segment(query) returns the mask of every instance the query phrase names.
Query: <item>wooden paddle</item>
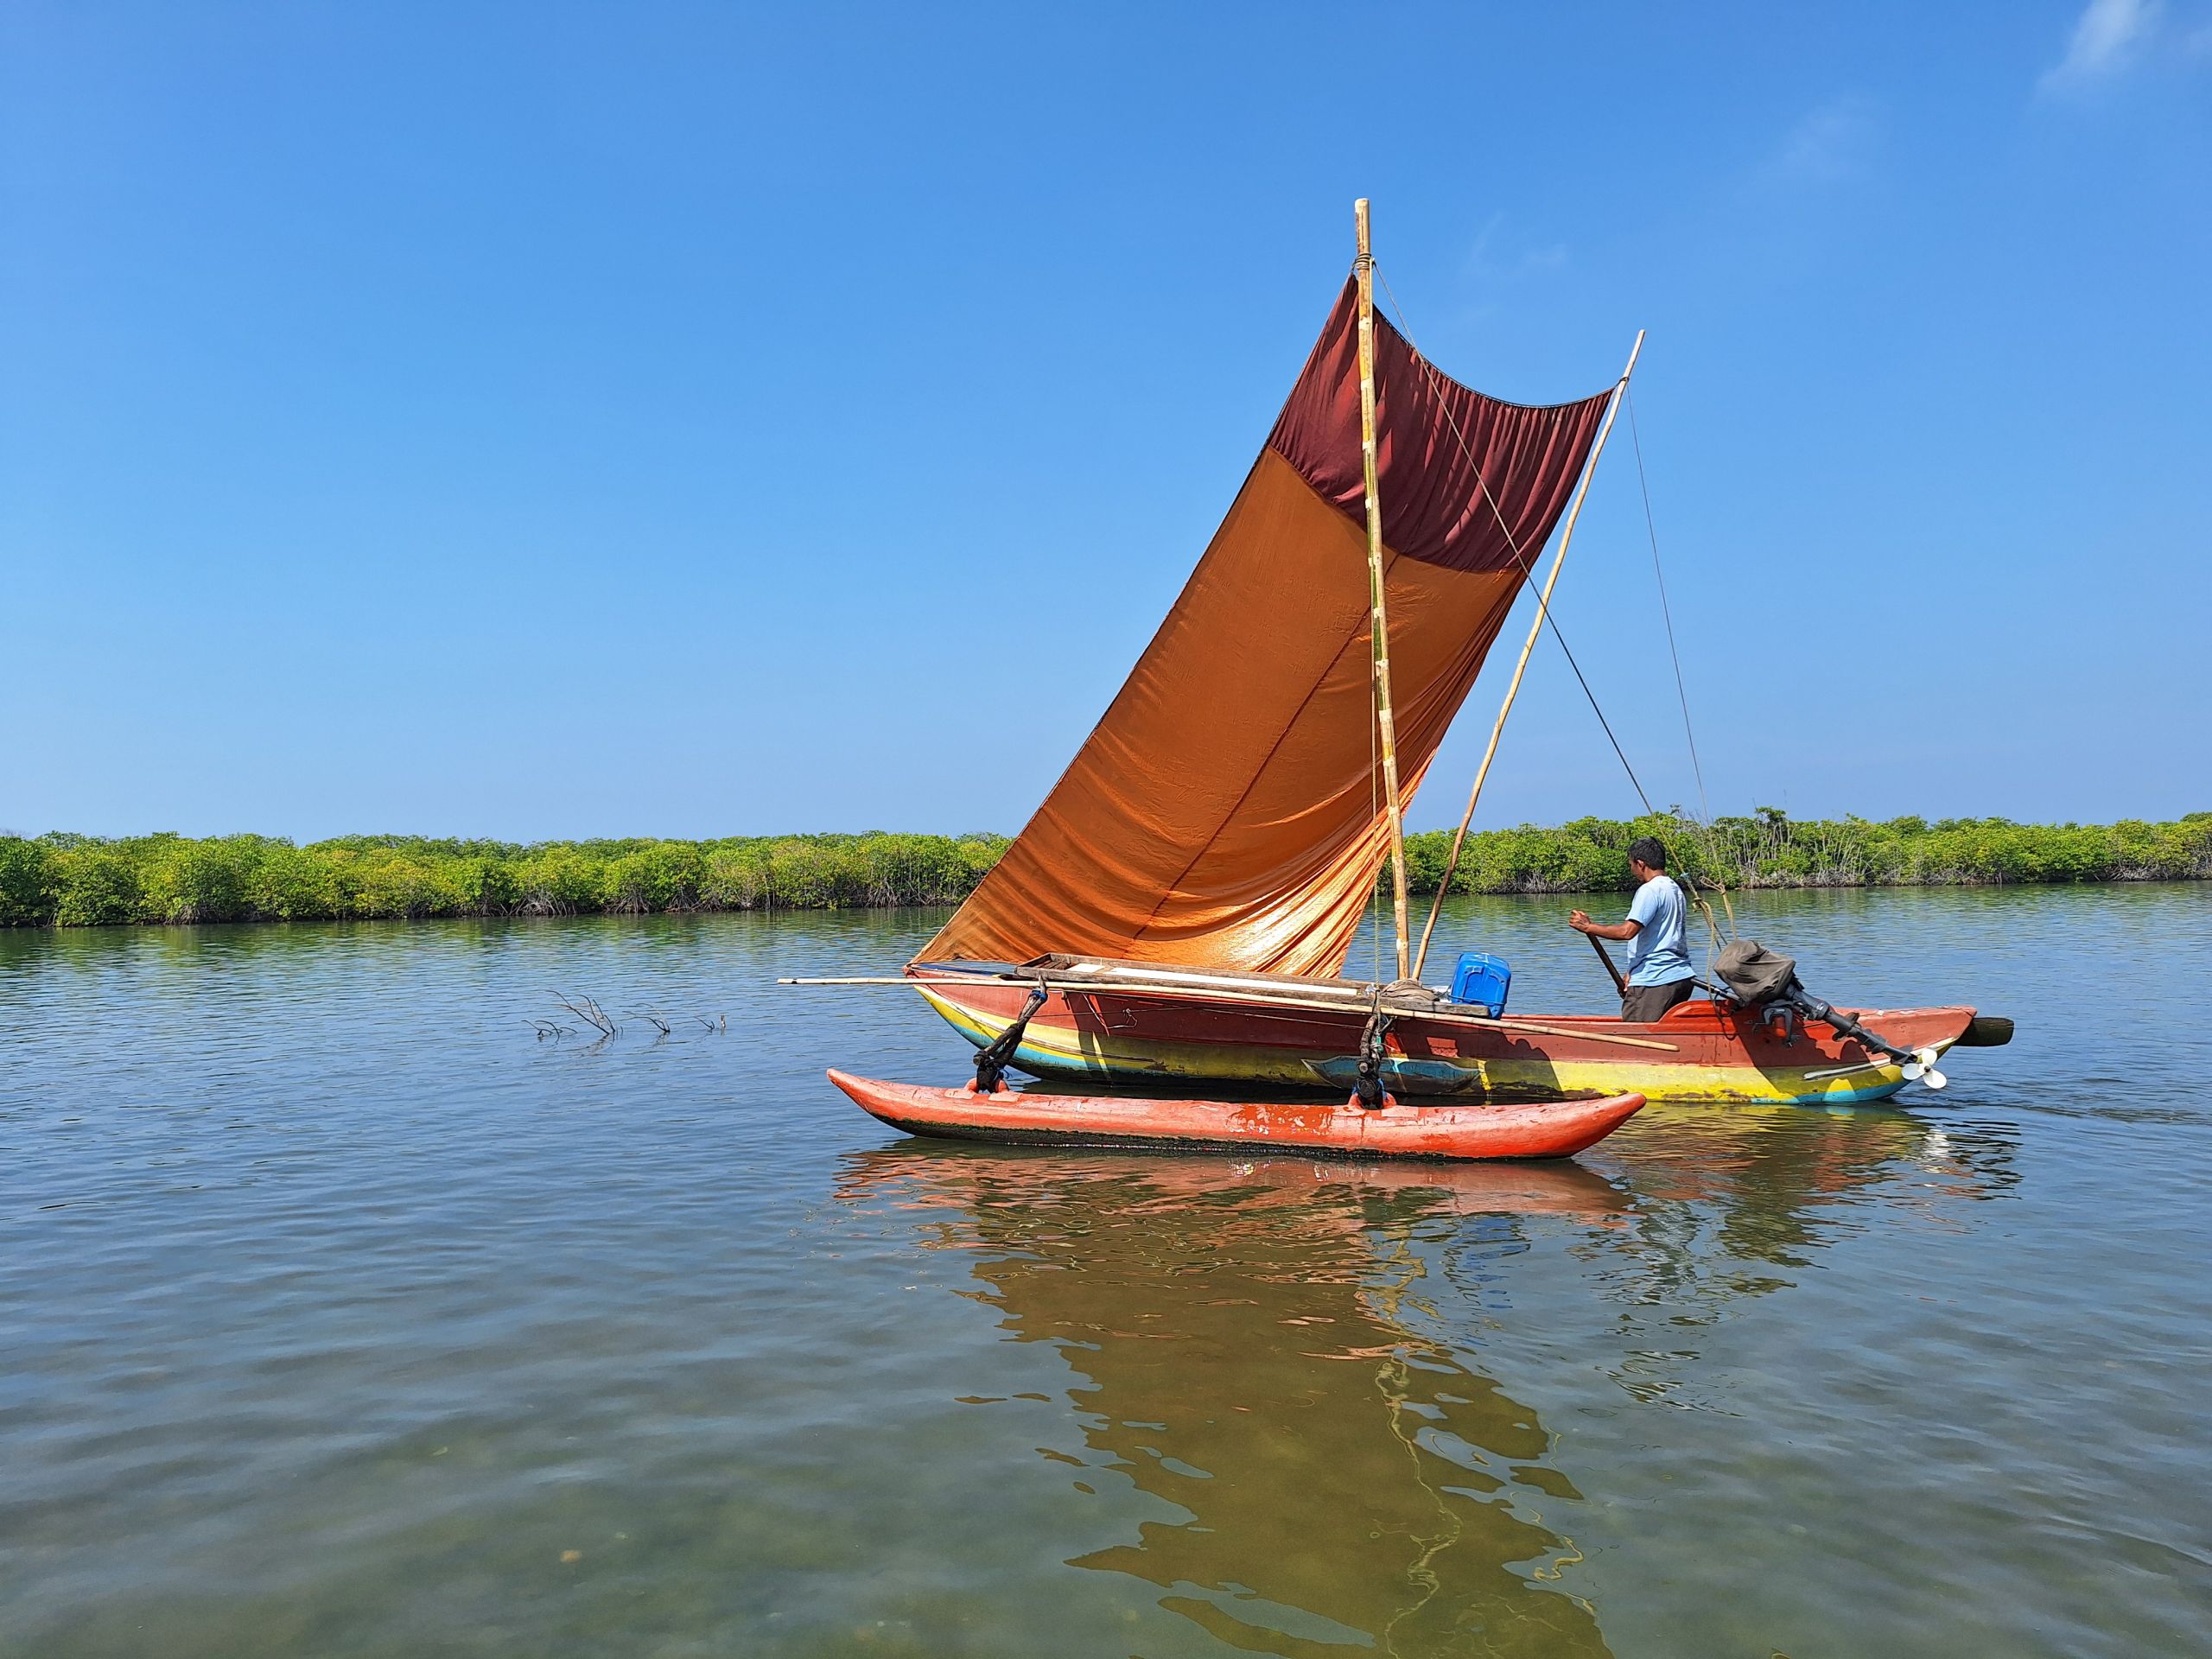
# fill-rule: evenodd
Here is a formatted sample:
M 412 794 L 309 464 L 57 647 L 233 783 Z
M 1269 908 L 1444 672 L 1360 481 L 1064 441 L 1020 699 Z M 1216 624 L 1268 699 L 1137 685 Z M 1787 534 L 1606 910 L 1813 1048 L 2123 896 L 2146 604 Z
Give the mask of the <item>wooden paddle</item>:
M 1616 987 L 1617 992 L 1624 997 L 1627 987 L 1623 975 L 1614 963 L 1603 941 L 1593 934 L 1585 934 Z

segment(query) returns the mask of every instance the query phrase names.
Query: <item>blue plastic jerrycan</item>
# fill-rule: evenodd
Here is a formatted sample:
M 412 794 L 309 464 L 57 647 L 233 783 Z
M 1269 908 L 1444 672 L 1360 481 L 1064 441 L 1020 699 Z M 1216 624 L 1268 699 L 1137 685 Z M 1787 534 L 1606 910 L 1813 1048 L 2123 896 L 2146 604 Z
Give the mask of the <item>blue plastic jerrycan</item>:
M 1503 1017 L 1507 1004 L 1511 977 L 1510 964 L 1501 957 L 1480 952 L 1469 952 L 1459 955 L 1451 985 L 1451 998 L 1453 1003 L 1479 1007 L 1491 1018 Z

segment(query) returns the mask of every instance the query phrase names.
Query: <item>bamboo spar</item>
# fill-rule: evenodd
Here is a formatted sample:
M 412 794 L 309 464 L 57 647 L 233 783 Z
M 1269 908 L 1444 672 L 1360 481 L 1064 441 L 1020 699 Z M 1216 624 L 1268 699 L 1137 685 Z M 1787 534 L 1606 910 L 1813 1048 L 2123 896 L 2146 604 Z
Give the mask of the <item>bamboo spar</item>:
M 1407 877 L 1389 657 L 1378 479 L 1373 306 L 1373 277 L 1368 198 L 1355 201 L 1358 317 L 1357 327 L 1363 474 L 1370 596 L 1370 628 L 1376 718 L 1390 844 L 1397 977 L 1401 982 L 1409 978 Z
M 1278 1010 L 1356 1011 L 1343 1004 L 1300 1001 L 1194 986 L 1154 984 L 1130 986 L 1086 979 L 1081 981 L 1046 977 L 1015 982 L 1003 977 L 988 982 L 1017 984 L 1095 997 L 1103 994 L 1247 1005 Z M 1433 1008 L 1414 1012 L 1397 1011 L 1411 1018 L 1443 1024 L 1576 1039 L 1599 1044 L 1677 1052 L 1678 1045 L 1606 1032 L 1568 1028 L 1516 1019 L 1495 1019 Z M 979 982 L 976 976 L 852 976 L 779 979 L 778 984 L 812 987 L 832 986 L 959 986 L 971 989 Z
M 1439 916 L 1490 769 L 1527 666 L 1548 615 L 1551 595 L 1560 572 L 1586 493 L 1646 335 L 1640 330 L 1607 409 L 1560 533 L 1558 548 L 1538 600 L 1536 612 L 1503 698 L 1478 770 L 1415 955 L 1411 977 L 1419 979 Z

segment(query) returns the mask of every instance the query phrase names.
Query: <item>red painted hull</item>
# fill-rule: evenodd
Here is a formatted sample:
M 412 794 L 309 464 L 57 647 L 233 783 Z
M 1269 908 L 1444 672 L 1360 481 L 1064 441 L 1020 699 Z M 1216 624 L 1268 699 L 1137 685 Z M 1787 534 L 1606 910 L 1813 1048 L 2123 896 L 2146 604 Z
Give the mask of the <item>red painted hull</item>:
M 1845 1104 L 1887 1097 L 1905 1085 L 1898 1069 L 1817 1021 L 1787 1040 L 1775 1037 L 1756 1016 L 1695 998 L 1648 1025 L 1607 1016 L 1528 1015 L 1551 1032 L 1467 1027 L 1410 1013 L 1395 1019 L 1385 1038 L 1384 1084 L 1394 1094 L 1436 1099 L 1531 1101 L 1637 1094 L 1654 1100 Z M 1230 1084 L 1240 1089 L 1350 1089 L 1367 1012 L 1365 1007 L 1253 1006 L 1119 983 L 1078 990 L 1055 988 L 1032 1020 L 1013 1065 L 1039 1077 L 1163 1089 Z M 1020 1013 L 1029 988 L 1016 977 L 952 978 L 920 963 L 908 969 L 937 1010 L 978 1046 L 997 1036 Z M 1884 1037 L 1905 1047 L 1947 1051 L 1964 1033 L 1976 1011 L 1964 1007 L 1850 1010 Z M 1641 1046 L 1605 1040 L 1627 1037 Z
M 1372 1111 L 1351 1102 L 1272 1103 L 1076 1096 L 1003 1090 L 983 1096 L 971 1087 L 931 1088 L 859 1077 L 832 1069 L 828 1077 L 861 1108 L 881 1121 L 913 1135 L 1007 1142 L 1287 1151 L 1321 1155 L 1463 1160 L 1565 1158 L 1596 1144 L 1643 1106 L 1642 1095 L 1517 1104 L 1411 1106 L 1396 1103 Z

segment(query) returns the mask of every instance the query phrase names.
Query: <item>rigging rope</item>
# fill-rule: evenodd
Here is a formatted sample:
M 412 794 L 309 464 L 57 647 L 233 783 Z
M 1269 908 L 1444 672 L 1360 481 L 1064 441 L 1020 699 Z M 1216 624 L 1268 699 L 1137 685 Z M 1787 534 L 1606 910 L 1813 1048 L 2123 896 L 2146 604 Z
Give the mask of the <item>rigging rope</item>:
M 1696 745 L 1656 536 L 1656 529 L 1641 448 L 1632 392 L 1627 391 L 1625 398 L 1630 419 L 1631 434 L 1655 571 L 1689 754 L 1699 793 L 1701 818 L 1709 824 L 1711 815 Z
M 1408 346 L 1437 388 L 1440 406 L 1463 457 L 1474 473 L 1478 486 L 1526 580 L 1534 588 L 1535 573 L 1494 498 L 1458 423 L 1441 384 L 1443 376 L 1417 347 L 1401 303 L 1378 264 L 1374 267 Z M 1656 545 L 1656 523 L 1651 511 L 1631 393 L 1624 379 L 1619 391 L 1628 403 L 1632 435 L 1666 628 L 1703 817 L 1700 829 L 1707 833 L 1707 863 L 1715 864 L 1709 842 L 1710 812 L 1696 748 Z M 1536 598 L 1541 623 L 1548 626 L 1649 817 L 1657 815 L 1540 588 Z M 1693 879 L 1686 883 L 1690 899 L 1703 915 L 1711 939 L 1707 966 L 1720 944 L 1720 928 L 1711 906 Z M 1725 884 L 1716 881 L 1732 937 L 1736 931 L 1734 916 Z
M 1402 306 L 1378 264 L 1373 267 L 1397 316 L 1397 325 L 1418 361 L 1438 386 L 1439 404 L 1462 455 L 1473 472 L 1479 489 L 1529 586 L 1535 587 L 1535 573 L 1490 490 L 1482 471 L 1460 429 L 1440 384 L 1444 377 L 1420 351 L 1408 327 Z M 1537 593 L 1537 603 L 1542 622 L 1548 626 L 1648 815 L 1656 812 L 1580 666 L 1541 590 Z
M 1712 817 L 1696 745 L 1656 535 L 1656 521 L 1651 506 L 1631 390 L 1626 396 L 1630 428 L 1656 581 L 1688 749 L 1701 808 L 1699 826 L 1708 874 L 1719 892 L 1728 917 L 1728 932 L 1732 938 L 1737 928 L 1726 883 L 1712 872 L 1719 867 L 1712 842 Z M 1713 958 L 1721 947 L 1720 929 L 1711 906 L 1692 881 L 1688 889 L 1707 926 L 1711 942 L 1707 957 L 1707 974 L 1711 976 Z

